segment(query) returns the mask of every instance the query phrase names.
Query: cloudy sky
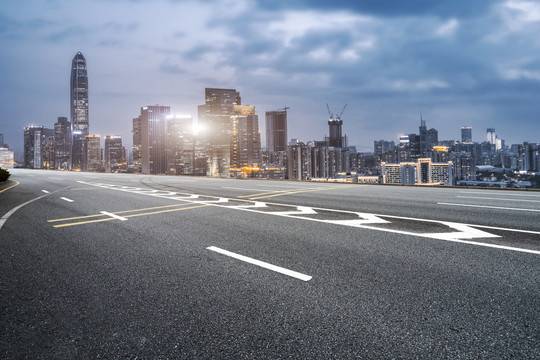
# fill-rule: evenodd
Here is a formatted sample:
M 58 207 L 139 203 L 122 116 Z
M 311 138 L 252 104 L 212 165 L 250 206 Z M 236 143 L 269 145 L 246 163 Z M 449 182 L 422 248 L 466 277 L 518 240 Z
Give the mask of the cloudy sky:
M 138 115 L 142 106 L 154 104 L 170 105 L 172 112 L 197 114 L 197 105 L 204 103 L 204 87 L 235 88 L 241 93 L 243 104 L 255 105 L 264 135 L 264 112 L 289 106 L 289 137 L 302 140 L 321 139 L 328 133 L 326 102 L 336 114 L 348 103 L 342 118 L 344 132 L 359 150 L 372 151 L 374 139 L 396 140 L 401 133 L 418 132 L 420 112 L 429 126 L 439 130 L 439 139 L 460 139 L 460 126 L 472 125 L 474 141 L 483 141 L 487 127 L 492 127 L 507 143 L 540 142 L 540 2 L 521 0 L 477 0 L 473 1 L 391 0 L 303 0 L 206 0 L 202 1 L 164 0 L 3 0 L 0 9 L 0 37 L 3 49 L 0 55 L 1 100 L 0 132 L 15 151 L 22 151 L 23 127 L 30 124 L 52 127 L 58 116 L 69 116 L 69 78 L 72 59 L 79 50 L 86 56 L 89 74 L 90 132 L 103 136 L 113 134 L 123 135 L 126 145 L 131 146 L 131 120 Z

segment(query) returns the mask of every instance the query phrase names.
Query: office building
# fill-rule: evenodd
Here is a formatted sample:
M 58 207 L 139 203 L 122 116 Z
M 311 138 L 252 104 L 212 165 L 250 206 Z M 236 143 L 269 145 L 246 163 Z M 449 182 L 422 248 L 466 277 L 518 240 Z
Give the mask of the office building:
M 120 136 L 109 135 L 105 137 L 104 150 L 104 154 L 105 172 L 114 172 L 120 170 L 125 170 L 126 166 L 125 149 L 122 144 L 122 137 Z
M 497 136 L 494 128 L 489 128 L 487 129 L 486 130 L 486 142 L 490 143 L 488 144 L 496 145 L 496 142 Z
M 0 168 L 4 169 L 8 169 L 13 168 L 14 164 L 14 152 L 4 145 L 0 145 Z
M 137 125 L 140 138 L 140 154 L 141 172 L 147 174 L 166 174 L 168 169 L 167 164 L 167 118 L 170 114 L 170 106 L 165 106 L 155 105 L 142 107 L 139 120 L 134 121 L 134 126 Z M 135 131 L 134 133 L 134 147 L 135 145 Z
M 84 147 L 86 151 L 85 157 L 86 161 L 86 165 L 85 167 L 86 171 L 93 172 L 97 172 L 102 171 L 102 162 L 100 140 L 100 135 L 85 135 L 85 145 Z
M 287 151 L 287 138 L 288 140 L 287 131 L 287 106 L 286 108 L 278 110 L 266 112 L 266 150 L 269 152 L 274 153 L 282 151 Z
M 40 169 L 44 167 L 48 160 L 47 153 L 47 143 L 49 138 L 54 135 L 54 129 L 48 129 L 42 126 L 31 125 L 24 128 L 24 166 L 28 168 Z
M 4 143 L 4 134 L 1 134 L 0 132 L 0 147 L 6 147 L 6 148 L 8 147 L 7 144 Z
M 54 124 L 55 158 L 55 169 L 67 170 L 71 168 L 72 135 L 71 128 L 71 124 L 66 117 L 58 117 L 58 121 Z
M 88 90 L 88 77 L 86 60 L 81 52 L 78 52 L 72 60 L 70 83 L 70 103 L 72 130 L 73 139 L 72 144 L 72 169 L 85 170 L 86 166 L 86 158 L 85 160 L 86 150 L 84 147 L 86 143 L 85 136 L 89 134 L 89 113 Z
M 461 143 L 464 144 L 472 144 L 472 127 L 470 126 L 462 126 L 461 129 Z
M 255 168 L 259 168 L 261 164 L 261 155 L 260 134 L 258 124 L 258 115 L 256 114 L 254 106 L 234 105 L 234 115 L 230 117 L 231 131 L 231 143 L 230 162 L 231 170 L 237 173 L 240 171 L 245 177 L 246 169 L 250 169 L 251 172 L 256 171 Z
M 139 174 L 142 170 L 142 141 L 141 122 L 141 118 L 137 117 L 132 119 L 133 127 L 132 125 L 133 143 L 132 147 L 133 171 Z
M 207 176 L 230 177 L 231 150 L 231 116 L 235 115 L 234 110 L 234 105 L 241 105 L 241 98 L 239 93 L 234 89 L 227 89 L 205 88 L 205 104 L 198 107 L 198 122 L 204 130 L 200 137 L 205 141 L 207 163 L 206 172 Z
M 167 174 L 172 175 L 193 175 L 195 171 L 195 140 L 193 116 L 186 114 L 172 114 L 166 117 L 167 123 L 167 144 L 166 148 L 167 154 Z

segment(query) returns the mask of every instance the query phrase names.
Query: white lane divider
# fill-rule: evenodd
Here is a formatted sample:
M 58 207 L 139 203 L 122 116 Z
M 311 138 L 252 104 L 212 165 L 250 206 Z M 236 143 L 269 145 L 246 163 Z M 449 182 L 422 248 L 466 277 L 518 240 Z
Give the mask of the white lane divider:
M 74 202 L 74 200 L 64 197 L 60 197 L 60 199 L 61 199 L 68 202 Z
M 299 279 L 303 281 L 308 281 L 312 279 L 312 276 L 307 275 L 278 266 L 265 262 L 242 255 L 225 250 L 214 246 L 211 246 L 206 249 L 243 261 L 267 269 L 289 276 Z
M 436 204 L 441 205 L 451 206 L 470 207 L 482 208 L 495 209 L 504 210 L 521 211 L 536 212 L 540 212 L 540 210 L 538 209 L 515 208 L 509 207 L 489 206 L 483 205 L 462 204 L 439 202 Z
M 46 190 L 43 190 L 41 191 L 47 194 L 51 193 L 50 192 Z
M 100 211 L 100 213 L 111 217 L 122 221 L 127 221 L 128 219 L 106 211 Z
M 540 203 L 540 200 L 520 199 L 507 198 L 487 197 L 483 197 L 463 196 L 455 196 L 458 198 L 473 199 L 492 200 L 505 201 L 524 202 L 533 202 Z

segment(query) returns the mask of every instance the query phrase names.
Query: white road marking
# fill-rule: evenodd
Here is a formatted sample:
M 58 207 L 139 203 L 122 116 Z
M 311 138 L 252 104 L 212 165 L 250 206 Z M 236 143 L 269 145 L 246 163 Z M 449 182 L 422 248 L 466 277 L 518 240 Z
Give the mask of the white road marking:
M 493 200 L 507 201 L 524 202 L 533 202 L 540 203 L 540 200 L 520 199 L 499 198 L 481 197 L 461 196 L 460 196 L 455 196 L 458 198 L 474 199 Z
M 487 243 L 470 241 L 461 239 L 486 238 L 497 238 L 501 236 L 478 230 L 476 228 L 488 228 L 513 232 L 517 232 L 537 234 L 538 233 L 524 230 L 490 227 L 481 225 L 457 223 L 434 220 L 379 214 L 368 214 L 342 210 L 319 208 L 314 208 L 304 207 L 313 210 L 322 210 L 336 213 L 353 214 L 357 215 L 360 219 L 346 220 L 333 220 L 302 217 L 302 211 L 298 212 L 266 211 L 257 210 L 256 208 L 272 205 L 298 209 L 297 205 L 263 202 L 258 202 L 242 199 L 233 199 L 236 201 L 245 202 L 249 206 L 220 204 L 219 202 L 227 199 L 214 196 L 204 196 L 219 199 L 218 201 L 206 200 L 202 200 L 198 199 L 199 195 L 176 193 L 175 197 L 167 196 L 158 193 L 140 192 L 138 188 L 133 188 L 117 185 L 97 183 L 89 183 L 82 181 L 77 181 L 85 184 L 104 188 L 112 190 L 116 190 L 158 197 L 173 200 L 177 200 L 200 204 L 207 204 L 212 206 L 253 212 L 268 215 L 274 215 L 286 217 L 298 220 L 306 220 L 379 231 L 454 242 L 492 248 L 502 249 L 520 252 L 536 254 L 540 255 L 540 251 L 514 247 L 510 247 Z M 439 224 L 444 225 L 459 231 L 444 233 L 419 233 L 408 231 L 383 227 L 371 226 L 370 225 L 390 222 L 383 219 L 400 219 Z
M 115 214 L 110 213 L 105 211 L 100 211 L 100 213 L 122 221 L 127 221 L 128 219 L 124 217 L 119 216 Z
M 62 178 L 50 177 L 49 178 L 49 179 L 58 180 L 64 180 Z
M 312 279 L 312 276 L 307 275 L 294 271 L 265 262 L 245 256 L 228 251 L 214 246 L 209 246 L 207 249 L 242 261 L 277 272 L 286 275 L 299 279 L 303 281 L 308 281 Z
M 0 218 L 0 230 L 4 224 L 9 218 L 12 215 L 19 209 L 26 205 L 31 203 L 35 201 L 50 195 L 51 194 L 47 191 L 45 190 L 41 190 L 47 194 L 43 195 L 28 201 L 22 204 L 15 207 L 9 211 Z M 65 187 L 54 192 L 57 192 L 68 188 L 70 187 Z
M 46 190 L 43 190 L 41 191 L 47 194 L 50 194 L 50 192 Z
M 439 202 L 436 204 L 441 205 L 455 206 L 468 207 L 487 208 L 492 209 L 509 210 L 518 211 L 539 212 L 540 212 L 540 210 L 538 209 L 531 209 L 519 208 L 503 207 L 493 206 L 479 205 L 465 204 L 447 203 Z
M 61 199 L 68 202 L 74 202 L 74 200 L 64 197 L 60 197 L 60 199 Z
M 538 194 L 519 194 L 515 192 L 506 192 L 502 193 L 499 191 L 493 191 L 487 192 L 486 190 L 487 195 L 498 195 L 507 196 L 511 194 L 511 196 L 533 197 L 540 197 L 540 195 Z M 465 194 L 471 194 L 474 192 L 475 195 L 482 193 L 486 192 L 485 191 L 481 190 L 474 191 L 470 190 L 472 191 L 460 191 L 460 193 Z

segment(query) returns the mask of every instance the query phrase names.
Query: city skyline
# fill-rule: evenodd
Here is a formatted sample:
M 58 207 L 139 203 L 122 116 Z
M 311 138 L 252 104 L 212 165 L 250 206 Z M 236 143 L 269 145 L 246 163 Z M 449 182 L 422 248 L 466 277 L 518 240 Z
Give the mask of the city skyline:
M 66 71 L 69 59 L 80 50 L 89 62 L 89 91 L 91 134 L 121 135 L 130 149 L 131 122 L 140 107 L 155 104 L 171 106 L 171 112 L 193 114 L 195 119 L 206 87 L 233 88 L 243 94 L 243 104 L 256 106 L 258 115 L 288 106 L 288 136 L 306 141 L 328 136 L 326 102 L 333 110 L 349 104 L 343 116 L 343 133 L 359 151 L 370 151 L 373 139 L 397 140 L 399 135 L 415 132 L 421 112 L 431 127 L 438 129 L 440 139 L 460 139 L 461 126 L 472 126 L 473 141 L 483 141 L 486 128 L 493 128 L 507 144 L 539 141 L 538 122 L 540 106 L 536 100 L 540 92 L 540 64 L 534 61 L 539 42 L 534 35 L 540 27 L 540 5 L 534 2 L 514 1 L 437 4 L 419 1 L 418 8 L 390 3 L 383 7 L 365 2 L 334 2 L 330 5 L 316 3 L 254 2 L 126 2 L 91 4 L 61 1 L 16 3 L 9 1 L 0 12 L 5 25 L 1 35 L 11 52 L 3 55 L 2 77 L 7 81 L 2 93 L 6 108 L 0 131 L 5 141 L 18 153 L 22 152 L 23 128 L 31 124 L 51 127 L 58 117 L 69 116 L 69 90 Z M 75 10 L 103 14 L 102 20 L 64 19 Z M 159 14 L 163 19 L 157 27 L 144 21 L 141 14 Z M 261 133 L 265 133 L 265 121 L 259 121 Z

